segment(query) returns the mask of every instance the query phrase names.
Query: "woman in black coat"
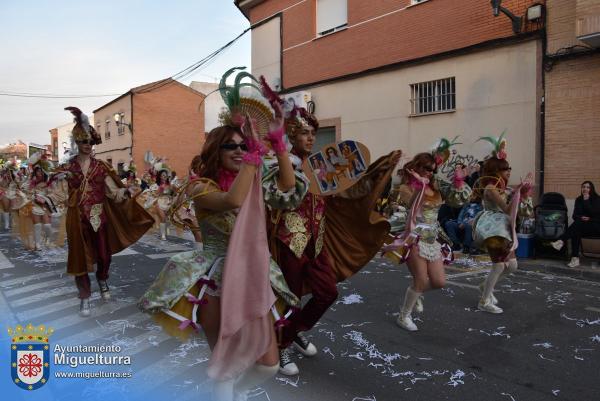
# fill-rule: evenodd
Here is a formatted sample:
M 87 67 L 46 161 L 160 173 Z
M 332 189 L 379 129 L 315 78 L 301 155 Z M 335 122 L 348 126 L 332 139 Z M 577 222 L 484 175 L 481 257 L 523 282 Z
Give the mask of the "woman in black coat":
M 573 214 L 573 222 L 568 228 L 564 235 L 558 240 L 551 244 L 555 249 L 559 250 L 563 247 L 566 240 L 571 238 L 571 246 L 572 258 L 568 265 L 570 267 L 575 267 L 579 266 L 579 255 L 582 237 L 600 236 L 600 197 L 596 192 L 593 183 L 589 181 L 584 181 L 581 186 L 581 195 L 575 199 L 575 206 Z

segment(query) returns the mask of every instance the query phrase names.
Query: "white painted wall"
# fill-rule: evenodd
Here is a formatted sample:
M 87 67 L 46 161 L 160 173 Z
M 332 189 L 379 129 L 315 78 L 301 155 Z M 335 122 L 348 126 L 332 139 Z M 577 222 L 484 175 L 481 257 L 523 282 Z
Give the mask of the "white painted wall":
M 276 17 L 257 27 L 252 29 L 251 34 L 251 47 L 252 69 L 252 74 L 258 78 L 260 75 L 264 75 L 268 83 L 274 90 L 279 91 L 281 88 L 281 46 L 280 17 Z
M 372 160 L 396 148 L 402 149 L 408 157 L 429 150 L 439 137 L 453 138 L 457 134 L 463 144 L 456 148 L 460 154 L 471 154 L 480 160 L 490 152 L 483 142 L 474 142 L 481 136 L 499 136 L 506 128 L 508 141 L 508 158 L 513 168 L 511 184 L 535 169 L 536 113 L 537 41 L 528 42 L 451 58 L 391 71 L 305 89 L 311 92 L 312 98 L 316 105 L 316 114 L 319 119 L 341 118 L 341 139 L 355 139 L 367 145 L 371 152 Z M 456 112 L 410 118 L 410 84 L 449 77 L 456 77 Z
M 218 83 L 192 81 L 190 84 L 191 88 L 207 96 L 204 102 L 205 112 L 205 125 L 204 132 L 208 133 L 209 132 L 220 125 L 218 117 L 222 109 L 226 106 L 218 90 Z

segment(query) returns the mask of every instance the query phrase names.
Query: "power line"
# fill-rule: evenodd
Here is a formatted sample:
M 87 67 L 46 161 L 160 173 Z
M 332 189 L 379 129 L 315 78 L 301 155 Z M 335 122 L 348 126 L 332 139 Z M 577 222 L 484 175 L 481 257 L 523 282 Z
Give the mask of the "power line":
M 249 31 L 251 30 L 251 27 L 248 27 L 236 37 L 226 44 L 213 52 L 199 61 L 195 63 L 183 70 L 171 76 L 170 79 L 175 80 L 180 80 L 190 75 L 201 67 L 206 65 L 208 62 L 212 61 L 215 57 L 235 43 L 238 40 Z M 144 93 L 159 89 L 164 86 L 168 85 L 173 81 L 167 80 L 159 81 L 150 86 L 139 91 L 139 93 Z
M 121 94 L 113 94 L 91 95 L 79 95 L 57 94 L 48 94 L 32 93 L 10 92 L 0 92 L 0 96 L 16 97 L 39 98 L 84 98 L 107 97 L 118 96 Z

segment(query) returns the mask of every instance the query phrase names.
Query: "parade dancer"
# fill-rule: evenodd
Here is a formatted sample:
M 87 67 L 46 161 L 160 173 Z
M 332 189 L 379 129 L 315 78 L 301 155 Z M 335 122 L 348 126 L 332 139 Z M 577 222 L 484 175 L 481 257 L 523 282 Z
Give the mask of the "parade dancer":
M 31 156 L 28 161 L 28 165 L 32 169 L 31 177 L 27 185 L 27 191 L 32 205 L 31 212 L 31 217 L 33 225 L 34 245 L 34 250 L 41 250 L 43 245 L 47 246 L 51 244 L 52 233 L 51 214 L 57 212 L 56 206 L 49 196 L 53 189 L 49 177 L 53 169 L 52 161 L 47 160 L 46 156 L 38 152 Z M 45 238 L 42 242 L 42 230 Z
M 12 200 L 15 199 L 17 190 L 16 173 L 17 168 L 13 161 L 5 162 L 3 159 L 0 168 L 0 207 L 2 210 L 2 217 L 4 224 L 4 230 L 6 231 L 10 230 Z
M 76 107 L 66 107 L 75 117 L 75 124 L 72 133 L 79 154 L 57 169 L 57 174 L 62 174 L 69 186 L 65 191 L 48 195 L 56 205 L 59 201 L 67 202 L 66 224 L 68 243 L 67 273 L 75 276 L 75 282 L 78 289 L 80 301 L 80 316 L 90 316 L 90 305 L 91 287 L 89 273 L 94 271 L 93 264 L 97 265 L 96 274 L 102 299 L 107 300 L 111 298 L 107 282 L 111 260 L 111 255 L 119 252 L 137 241 L 153 225 L 153 219 L 131 196 L 135 190 L 124 187 L 112 167 L 103 161 L 92 157 L 92 146 L 101 143 L 101 137 L 90 124 L 87 116 Z
M 294 375 L 299 373 L 298 365 L 293 361 L 289 348 L 290 344 L 308 358 L 317 354 L 317 348 L 303 334 L 314 326 L 338 297 L 336 285 L 362 268 L 380 248 L 389 230 L 389 224 L 380 216 L 375 217 L 371 215 L 377 200 L 391 174 L 392 169 L 400 158 L 401 152 L 395 152 L 374 163 L 374 167 L 365 178 L 343 196 L 328 198 L 309 193 L 297 208 L 287 211 L 271 210 L 269 221 L 272 253 L 281 267 L 287 283 L 294 294 L 300 298 L 308 288 L 312 298 L 300 309 L 292 312 L 286 325 L 281 327 L 280 352 L 280 374 Z M 291 153 L 305 161 L 311 153 L 315 140 L 315 135 L 319 125 L 317 119 L 305 109 L 293 107 L 286 118 L 286 131 L 292 146 Z M 285 103 L 272 91 L 268 96 L 272 104 Z M 334 230 L 329 230 L 329 223 L 332 219 Z
M 191 160 L 189 174 L 184 180 L 180 182 L 175 198 L 181 200 L 178 202 L 173 202 L 174 207 L 167 214 L 177 213 L 176 221 L 183 221 L 186 223 L 181 225 L 190 230 L 194 238 L 194 249 L 202 250 L 203 246 L 201 230 L 198 224 L 192 200 L 191 199 L 194 187 L 189 185 L 190 182 L 199 178 L 202 164 L 202 159 L 200 155 L 197 155 Z M 184 187 L 185 189 L 185 194 L 181 194 Z
M 518 267 L 515 251 L 518 245 L 516 234 L 517 217 L 530 217 L 533 209 L 530 194 L 532 173 L 512 191 L 508 184 L 512 168 L 506 159 L 506 140 L 503 133 L 499 138 L 491 137 L 483 137 L 479 139 L 489 142 L 493 147 L 492 155 L 484 162 L 482 175 L 475 184 L 476 191 L 482 200 L 483 211 L 475 219 L 473 223 L 473 237 L 475 244 L 488 253 L 492 262 L 492 267 L 485 281 L 480 284 L 481 296 L 478 305 L 478 309 L 488 313 L 499 314 L 504 311 L 497 305 L 498 301 L 493 293 L 494 288 L 501 276 L 515 272 Z
M 294 170 L 283 141 L 282 118 L 278 116 L 270 128 L 260 124 L 273 119 L 269 106 L 239 95 L 240 78 L 232 89 L 224 83 L 231 70 L 221 80 L 221 91 L 230 111 L 222 116 L 223 126 L 213 129 L 208 135 L 203 147 L 197 178 L 190 181 L 182 187 L 170 213 L 171 219 L 179 224 L 185 224 L 175 209 L 189 198 L 193 201 L 196 216 L 204 241 L 204 249 L 186 252 L 173 256 L 140 301 L 139 306 L 143 311 L 160 312 L 154 316 L 167 332 L 176 335 L 185 335 L 199 327 L 203 329 L 212 352 L 208 373 L 215 381 L 214 391 L 215 399 L 229 401 L 273 376 L 279 367 L 276 336 L 270 313 L 275 301 L 274 292 L 289 305 L 296 306 L 300 300 L 289 291 L 278 265 L 269 257 L 263 200 L 273 207 L 290 208 L 296 207 L 308 190 L 308 181 L 302 172 Z M 271 164 L 261 180 L 261 165 L 266 150 L 260 138 L 264 135 L 276 154 L 277 165 Z M 250 76 L 241 72 L 238 77 Z
M 173 198 L 175 193 L 175 189 L 171 182 L 171 170 L 164 160 L 158 159 L 152 163 L 152 168 L 156 173 L 155 183 L 151 185 L 147 191 L 147 199 L 144 207 L 150 211 L 158 219 L 160 232 L 160 237 L 163 241 L 167 239 L 167 213 L 172 204 Z
M 418 328 L 412 319 L 412 313 L 422 294 L 426 291 L 445 287 L 444 261 L 451 260 L 451 242 L 440 226 L 437 219 L 439 209 L 444 201 L 454 207 L 459 207 L 470 199 L 472 190 L 464 181 L 465 177 L 462 169 L 455 169 L 452 185 L 435 175 L 438 168 L 445 163 L 449 156 L 449 148 L 456 143 L 456 138 L 451 142 L 442 138 L 432 152 L 419 153 L 402 168 L 403 181 L 399 189 L 398 202 L 409 210 L 405 231 L 391 244 L 385 247 L 384 250 L 398 256 L 398 262 L 406 262 L 413 279 L 406 291 L 400 313 L 396 321 L 397 325 L 408 331 L 417 331 Z M 417 308 L 417 312 L 422 312 L 422 303 Z

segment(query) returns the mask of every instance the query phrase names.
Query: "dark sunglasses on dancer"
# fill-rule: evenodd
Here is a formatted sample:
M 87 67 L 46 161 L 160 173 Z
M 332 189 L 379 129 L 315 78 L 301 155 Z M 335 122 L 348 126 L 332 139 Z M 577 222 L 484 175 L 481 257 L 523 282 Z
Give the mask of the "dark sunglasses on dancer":
M 92 145 L 92 140 L 87 140 L 88 139 L 84 140 L 80 140 L 76 141 L 77 144 L 81 144 L 88 145 L 86 144 Z
M 227 143 L 220 145 L 220 149 L 232 151 L 236 150 L 239 146 L 240 151 L 248 151 L 248 146 L 244 143 Z
M 437 168 L 428 166 L 427 166 L 423 168 L 425 169 L 424 170 L 430 173 L 435 173 L 433 174 L 437 173 Z
M 513 169 L 510 167 L 505 167 L 507 168 L 503 168 L 499 171 L 510 171 Z

